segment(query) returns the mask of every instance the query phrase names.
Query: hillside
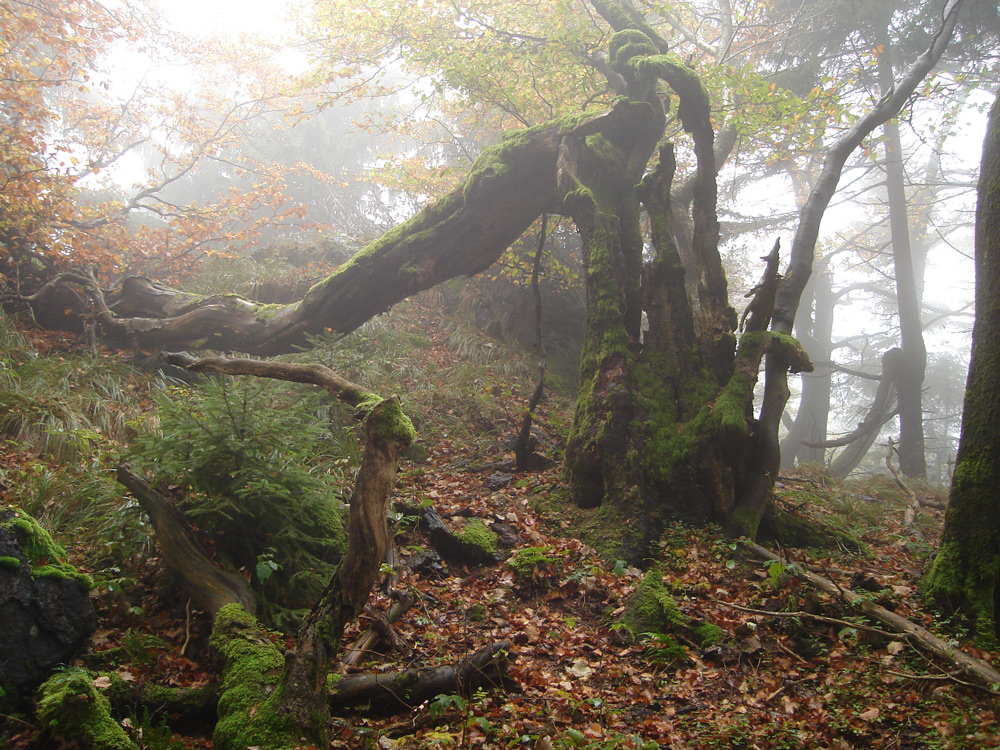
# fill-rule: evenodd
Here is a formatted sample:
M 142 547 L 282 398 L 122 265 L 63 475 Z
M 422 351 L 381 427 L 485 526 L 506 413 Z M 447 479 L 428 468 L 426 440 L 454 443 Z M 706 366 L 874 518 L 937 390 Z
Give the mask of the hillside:
M 449 665 L 489 645 L 508 641 L 505 683 L 458 696 L 454 690 L 385 716 L 386 701 L 337 715 L 332 747 L 339 748 L 790 748 L 981 748 L 998 746 L 995 695 L 955 675 L 952 667 L 804 583 L 794 572 L 805 567 L 961 645 L 967 652 L 1000 665 L 1000 656 L 968 647 L 960 624 L 935 621 L 920 605 L 917 586 L 936 544 L 944 512 L 921 506 L 913 533 L 903 527 L 908 500 L 888 476 L 841 482 L 810 469 L 779 478 L 778 506 L 860 542 L 829 549 L 782 548 L 784 563 L 764 562 L 712 529 L 673 524 L 644 571 L 624 564 L 603 542 L 601 511 L 581 511 L 566 502 L 559 447 L 573 407 L 564 397 L 549 395 L 536 413 L 538 452 L 552 463 L 542 471 L 516 473 L 503 463 L 513 457 L 503 444 L 513 434 L 533 384 L 532 366 L 521 355 L 447 321 L 428 298 L 405 304 L 343 342 L 325 342 L 299 361 L 317 358 L 375 391 L 400 393 L 419 430 L 420 447 L 405 461 L 395 495 L 396 561 L 386 568 L 387 583 L 370 600 L 374 614 L 407 597 L 413 603 L 351 670 L 386 674 L 407 668 Z M 113 465 L 138 435 L 158 429 L 148 418 L 162 387 L 134 367 L 131 352 L 102 351 L 93 357 L 66 337 L 16 326 L 3 320 L 0 501 L 32 513 L 67 549 L 69 560 L 96 581 L 91 594 L 101 624 L 76 664 L 90 668 L 98 689 L 111 690 L 115 675 L 129 685 L 201 688 L 216 680 L 216 663 L 208 649 L 209 617 L 194 609 L 164 568 L 146 520 L 113 479 Z M 116 716 L 141 748 L 211 747 L 211 720 L 193 710 L 117 704 Z M 7 715 L 0 727 L 14 749 L 39 740 L 34 716 Z M 348 446 L 321 470 L 346 487 L 356 457 Z M 449 554 L 428 526 L 427 509 L 435 510 L 447 531 L 470 544 Z M 947 493 L 939 488 L 914 486 L 917 495 L 939 505 Z M 344 641 L 351 644 L 373 622 L 372 616 L 353 624 Z M 476 544 L 484 554 L 460 560 Z

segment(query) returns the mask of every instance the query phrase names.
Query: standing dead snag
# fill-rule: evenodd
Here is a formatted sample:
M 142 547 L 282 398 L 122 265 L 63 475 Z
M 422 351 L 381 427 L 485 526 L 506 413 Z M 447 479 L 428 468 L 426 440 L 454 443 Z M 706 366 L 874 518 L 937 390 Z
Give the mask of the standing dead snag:
M 226 673 L 214 738 L 215 747 L 226 750 L 256 746 L 275 748 L 301 746 L 303 737 L 319 746 L 326 746 L 330 710 L 325 686 L 330 664 L 339 646 L 344 626 L 363 609 L 390 543 L 387 512 L 401 456 L 416 434 L 397 397 L 384 399 L 367 392 L 322 365 L 301 365 L 242 359 L 208 358 L 184 362 L 190 371 L 264 377 L 319 385 L 356 408 L 365 421 L 365 446 L 362 463 L 350 502 L 349 545 L 341 566 L 301 626 L 295 650 L 284 657 L 283 666 L 278 652 L 252 616 L 238 608 L 228 606 L 219 613 L 212 641 L 224 657 Z M 274 676 L 281 665 L 280 678 Z

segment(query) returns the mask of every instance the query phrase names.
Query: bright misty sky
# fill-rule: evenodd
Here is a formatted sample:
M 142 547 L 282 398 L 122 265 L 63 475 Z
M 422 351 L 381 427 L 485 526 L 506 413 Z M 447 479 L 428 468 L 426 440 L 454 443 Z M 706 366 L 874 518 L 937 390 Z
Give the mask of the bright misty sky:
M 158 4 L 171 22 L 182 32 L 192 35 L 220 35 L 246 33 L 279 34 L 284 29 L 285 8 L 292 3 L 287 0 L 158 0 Z

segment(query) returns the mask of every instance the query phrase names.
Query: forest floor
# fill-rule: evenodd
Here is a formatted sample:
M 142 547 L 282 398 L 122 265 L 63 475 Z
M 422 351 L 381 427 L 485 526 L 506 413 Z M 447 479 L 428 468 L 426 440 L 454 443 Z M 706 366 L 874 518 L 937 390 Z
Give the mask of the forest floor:
M 478 692 L 470 697 L 442 696 L 411 712 L 375 719 L 362 713 L 336 717 L 332 748 L 689 748 L 1000 748 L 996 697 L 952 678 L 948 668 L 906 642 L 880 633 L 826 595 L 808 588 L 781 566 L 751 559 L 716 530 L 675 525 L 661 540 L 654 563 L 683 614 L 723 629 L 722 642 L 703 650 L 679 633 L 632 635 L 619 622 L 626 603 L 643 574 L 619 561 L 603 559 L 574 533 L 590 524 L 589 516 L 567 502 L 555 437 L 545 450 L 556 460 L 549 470 L 513 475 L 506 485 L 493 490 L 488 481 L 497 467 L 484 465 L 511 457 L 500 446 L 531 384 L 500 374 L 474 386 L 490 398 L 478 405 L 480 424 L 464 434 L 454 429 L 448 398 L 437 405 L 441 420 L 425 419 L 421 429 L 429 455 L 424 463 L 405 463 L 396 495 L 402 504 L 432 506 L 457 530 L 473 519 L 511 528 L 499 563 L 487 566 L 446 565 L 446 572 L 418 573 L 405 564 L 430 546 L 422 533 L 402 521 L 395 539 L 401 560 L 396 588 L 408 591 L 418 602 L 394 625 L 407 649 L 369 654 L 360 668 L 384 673 L 415 665 L 449 664 L 496 640 L 512 642 L 509 673 L 519 688 Z M 785 549 L 780 553 L 963 645 L 968 652 L 1000 665 L 1000 654 L 977 651 L 951 624 L 935 620 L 918 600 L 918 583 L 935 547 L 944 512 L 923 508 L 918 517 L 919 536 L 904 535 L 902 521 L 906 501 L 891 479 L 881 476 L 846 482 L 832 480 L 819 470 L 803 470 L 780 477 L 776 499 L 783 508 L 851 534 L 863 543 L 862 551 Z M 207 640 L 210 624 L 204 615 L 189 610 L 152 549 L 121 563 L 144 585 L 138 602 L 95 591 L 101 626 L 92 638 L 92 650 L 118 649 L 117 673 L 124 679 L 180 686 L 201 686 L 216 678 Z M 406 325 L 428 339 L 418 356 L 434 361 L 443 394 L 461 358 L 432 313 L 417 309 Z M 157 728 L 177 717 L 136 713 L 125 721 L 146 731 L 141 744 L 151 748 L 212 747 L 196 725 L 183 725 L 184 735 Z M 33 459 L 31 450 L 9 442 L 1 452 L 5 477 Z M 540 408 L 539 421 L 555 435 L 569 415 L 565 403 Z M 11 748 L 26 747 L 34 734 L 24 716 L 10 737 Z M 392 602 L 380 591 L 371 604 L 384 612 Z M 345 644 L 370 624 L 364 619 L 350 627 Z M 917 493 L 942 500 L 942 491 L 918 485 Z

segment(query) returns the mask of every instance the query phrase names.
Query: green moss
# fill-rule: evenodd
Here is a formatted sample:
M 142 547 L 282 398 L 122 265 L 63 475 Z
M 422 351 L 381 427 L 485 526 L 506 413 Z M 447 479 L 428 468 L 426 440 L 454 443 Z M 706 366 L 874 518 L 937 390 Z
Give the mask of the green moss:
M 380 399 L 374 403 L 369 411 L 369 419 L 375 419 L 374 431 L 377 439 L 387 442 L 396 441 L 407 447 L 416 439 L 416 431 L 410 418 L 406 415 L 398 398 L 393 397 L 386 399 Z
M 5 556 L 0 556 L 0 567 L 15 570 L 19 569 L 21 564 L 21 560 L 15 557 Z
M 519 578 L 533 578 L 537 571 L 543 571 L 558 562 L 558 557 L 548 554 L 549 547 L 545 546 L 529 547 L 519 549 L 508 559 L 507 564 Z
M 609 45 L 609 62 L 612 68 L 623 74 L 629 72 L 626 66 L 629 61 L 636 57 L 657 55 L 657 50 L 650 37 L 641 31 L 633 29 L 625 29 L 612 35 Z
M 858 552 L 865 547 L 859 540 L 845 532 L 830 528 L 811 520 L 803 518 L 783 510 L 771 508 L 761 519 L 759 529 L 759 537 L 761 541 L 775 541 L 784 546 L 817 549 L 848 549 Z
M 551 491 L 547 490 L 533 497 L 531 501 L 532 506 L 545 520 L 550 534 L 556 535 L 568 533 L 562 525 L 566 521 L 573 537 L 591 546 L 602 559 L 612 563 L 623 558 L 623 540 L 638 536 L 635 519 L 626 514 L 621 503 L 604 503 L 595 509 L 580 509 L 570 499 L 568 490 Z
M 19 509 L 12 507 L 13 515 L 2 523 L 5 527 L 15 529 L 22 541 L 24 553 L 32 569 L 31 574 L 33 578 L 67 578 L 75 581 L 89 590 L 94 587 L 93 578 L 80 572 L 66 561 L 66 553 L 63 547 L 55 543 L 48 531 L 41 526 L 36 520 Z
M 94 584 L 92 577 L 86 574 L 81 573 L 73 569 L 69 573 L 63 566 L 55 565 L 45 565 L 31 569 L 31 577 L 34 579 L 59 579 L 68 578 L 76 581 L 82 586 L 88 589 L 93 589 Z
M 956 465 L 953 477 L 953 483 L 956 485 L 982 485 L 988 483 L 993 475 L 993 468 L 988 461 L 980 457 L 975 459 L 969 458 L 964 458 Z
M 465 526 L 464 530 L 457 536 L 462 542 L 479 548 L 489 555 L 496 555 L 498 538 L 496 534 L 487 528 L 485 524 L 479 520 L 473 520 Z
M 228 604 L 218 612 L 209 643 L 224 662 L 224 678 L 218 706 L 218 717 L 213 736 L 213 746 L 219 750 L 242 750 L 254 746 L 278 750 L 296 746 L 289 739 L 295 734 L 279 716 L 274 701 L 285 660 L 276 643 L 271 641 L 256 619 L 237 604 Z
M 273 318 L 279 312 L 286 309 L 287 305 L 277 304 L 261 304 L 256 307 L 255 312 L 255 319 L 259 321 L 264 321 Z
M 39 688 L 37 703 L 38 720 L 51 735 L 93 750 L 136 750 L 136 746 L 112 717 L 108 700 L 95 689 L 92 675 L 83 669 L 69 669 L 55 674 Z
M 694 628 L 694 634 L 698 641 L 701 648 L 708 648 L 717 644 L 723 640 L 725 633 L 721 627 L 710 623 L 704 623 Z
M 684 624 L 685 620 L 674 599 L 663 584 L 662 575 L 658 569 L 652 567 L 644 576 L 635 592 L 629 597 L 623 617 L 623 622 L 633 634 L 652 633 L 666 633 L 672 626 Z
M 738 507 L 731 513 L 727 523 L 728 531 L 734 537 L 744 537 L 750 540 L 756 540 L 761 520 L 761 513 L 744 507 Z

